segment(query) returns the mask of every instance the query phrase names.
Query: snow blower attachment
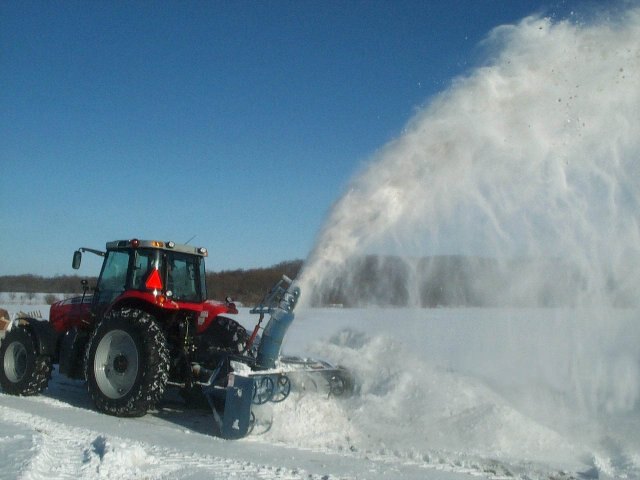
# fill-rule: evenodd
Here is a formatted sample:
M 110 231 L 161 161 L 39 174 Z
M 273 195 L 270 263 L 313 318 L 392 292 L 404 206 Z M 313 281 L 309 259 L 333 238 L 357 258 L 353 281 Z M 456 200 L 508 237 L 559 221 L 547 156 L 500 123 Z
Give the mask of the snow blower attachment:
M 251 405 L 260 405 L 270 402 L 276 403 L 284 401 L 292 390 L 321 392 L 331 396 L 340 396 L 350 394 L 353 389 L 353 382 L 349 373 L 343 368 L 333 366 L 327 362 L 297 357 L 280 357 L 280 351 L 285 335 L 294 318 L 293 311 L 300 295 L 300 289 L 292 284 L 292 280 L 284 276 L 250 313 L 259 315 L 259 319 L 246 345 L 242 355 L 224 355 L 214 372 L 203 371 L 199 373 L 200 377 L 204 374 L 208 379 L 203 390 L 213 410 L 216 424 L 216 435 L 226 439 L 238 439 L 250 433 L 256 421 Z M 249 366 L 251 371 L 243 374 L 235 372 L 229 374 L 226 386 L 216 386 L 216 380 L 223 376 L 223 372 L 233 372 L 231 362 L 238 362 Z M 263 320 L 266 314 L 271 315 L 258 345 L 256 355 L 251 355 Z
M 257 353 L 256 362 L 256 370 L 271 369 L 277 369 L 280 373 L 267 376 L 261 375 L 260 383 L 272 394 L 271 401 L 281 401 L 288 396 L 291 389 L 324 393 L 331 397 L 345 396 L 353 392 L 353 380 L 349 372 L 342 367 L 337 367 L 325 361 L 291 356 L 280 356 L 281 345 L 287 330 L 293 321 L 294 316 L 293 311 L 300 295 L 299 287 L 291 287 L 292 281 L 284 275 L 261 303 L 249 312 L 260 315 L 259 320 L 248 343 L 250 348 L 257 335 L 264 315 L 268 313 L 271 317 L 263 333 Z
M 255 417 L 251 410 L 251 405 L 259 405 L 269 402 L 281 402 L 287 398 L 291 390 L 291 382 L 285 373 L 274 371 L 284 337 L 294 318 L 293 311 L 300 295 L 300 288 L 291 286 L 292 280 L 284 276 L 266 296 L 260 304 L 251 310 L 251 314 L 259 314 L 260 318 L 244 350 L 243 355 L 231 354 L 223 355 L 215 371 L 202 370 L 198 372 L 200 379 L 203 375 L 209 379 L 203 384 L 203 391 L 213 410 L 216 426 L 216 435 L 226 439 L 237 439 L 249 434 L 255 422 Z M 252 371 L 246 374 L 229 373 L 226 386 L 219 386 L 215 383 L 224 373 L 232 371 L 231 361 L 248 365 Z M 266 326 L 255 357 L 247 354 L 252 349 L 265 314 L 269 314 L 270 318 Z

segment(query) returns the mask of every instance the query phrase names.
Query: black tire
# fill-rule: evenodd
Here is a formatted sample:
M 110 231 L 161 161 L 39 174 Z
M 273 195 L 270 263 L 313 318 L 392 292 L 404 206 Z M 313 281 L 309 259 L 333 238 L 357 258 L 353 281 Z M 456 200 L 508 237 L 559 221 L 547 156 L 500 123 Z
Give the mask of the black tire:
M 165 336 L 152 315 L 138 309 L 124 309 L 110 312 L 100 321 L 90 337 L 85 356 L 85 374 L 89 393 L 98 411 L 108 414 L 123 417 L 141 416 L 154 407 L 162 397 L 168 380 L 169 364 L 169 354 Z
M 198 348 L 208 350 L 222 350 L 233 353 L 242 353 L 250 336 L 243 326 L 236 321 L 230 318 L 222 316 L 217 316 L 212 322 L 206 331 L 196 337 L 196 341 L 199 342 Z
M 51 376 L 52 360 L 50 356 L 38 355 L 36 343 L 28 330 L 21 326 L 16 325 L 6 334 L 0 346 L 0 384 L 4 393 L 15 395 L 28 396 L 40 394 L 46 387 Z

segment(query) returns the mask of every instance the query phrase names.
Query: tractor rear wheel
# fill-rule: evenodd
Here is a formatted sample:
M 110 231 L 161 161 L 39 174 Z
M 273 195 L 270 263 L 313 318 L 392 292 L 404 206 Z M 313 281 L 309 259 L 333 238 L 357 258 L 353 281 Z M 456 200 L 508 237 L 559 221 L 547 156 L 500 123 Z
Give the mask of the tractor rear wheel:
M 0 384 L 4 393 L 23 396 L 36 395 L 43 391 L 47 386 L 51 373 L 52 360 L 50 356 L 39 355 L 33 338 L 27 329 L 17 325 L 7 332 L 0 346 Z
M 152 315 L 137 309 L 123 309 L 110 312 L 100 321 L 91 336 L 85 356 L 85 371 L 88 391 L 97 409 L 101 412 L 117 416 L 142 416 L 162 398 L 167 383 L 169 367 L 169 355 L 165 336 Z

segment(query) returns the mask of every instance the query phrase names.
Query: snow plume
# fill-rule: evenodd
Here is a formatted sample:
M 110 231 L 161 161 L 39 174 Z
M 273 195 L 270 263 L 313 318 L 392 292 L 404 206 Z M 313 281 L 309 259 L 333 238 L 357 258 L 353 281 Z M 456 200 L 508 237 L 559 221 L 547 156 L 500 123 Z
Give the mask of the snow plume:
M 491 57 L 486 64 L 457 79 L 409 122 L 403 134 L 383 148 L 334 206 L 300 277 L 304 303 L 327 302 L 337 288 L 359 304 L 388 303 L 424 306 L 432 303 L 425 291 L 438 275 L 429 259 L 439 255 L 461 255 L 472 266 L 466 270 L 464 293 L 453 300 L 458 304 L 493 305 L 637 305 L 640 280 L 640 87 L 640 9 L 636 8 L 591 25 L 533 17 L 492 30 L 484 44 Z M 460 275 L 439 275 L 439 281 L 457 283 L 438 287 L 456 292 Z M 391 274 L 383 259 L 391 257 L 405 261 L 399 271 Z M 448 299 L 434 298 L 436 305 Z
M 404 329 L 429 345 L 414 345 L 410 352 L 439 352 L 417 372 L 405 372 L 398 363 L 404 354 L 389 348 L 378 356 L 377 377 L 364 375 L 362 404 L 348 413 L 373 439 L 378 434 L 366 426 L 365 415 L 382 433 L 401 431 L 414 441 L 422 431 L 429 451 L 448 448 L 483 455 L 494 450 L 518 456 L 514 449 L 538 442 L 524 457 L 550 458 L 561 445 L 546 428 L 559 429 L 568 440 L 595 442 L 585 450 L 595 452 L 589 462 L 599 472 L 616 475 L 615 464 L 638 475 L 638 436 L 624 425 L 636 425 L 640 406 L 640 348 L 637 323 L 640 277 L 640 9 L 635 7 L 588 24 L 534 17 L 494 29 L 484 43 L 490 60 L 457 80 L 412 119 L 401 136 L 384 147 L 352 183 L 333 208 L 299 279 L 304 304 L 343 303 L 349 306 L 456 306 L 503 307 L 499 309 L 468 309 L 474 321 L 447 323 L 448 331 L 431 322 L 407 322 L 405 310 L 387 312 L 396 330 L 389 335 L 396 339 Z M 472 383 L 461 382 L 425 365 L 445 366 L 451 360 L 446 349 L 456 352 L 455 369 L 472 374 Z M 384 378 L 395 386 L 379 398 L 376 392 Z M 427 414 L 415 406 L 434 401 Z M 402 444 L 403 434 L 389 440 L 389 445 Z M 513 313 L 526 306 L 525 321 Z M 374 318 L 378 309 L 368 309 L 366 316 Z M 497 324 L 491 316 L 507 315 Z M 353 364 L 362 370 L 366 360 Z M 430 383 L 445 387 L 428 389 Z

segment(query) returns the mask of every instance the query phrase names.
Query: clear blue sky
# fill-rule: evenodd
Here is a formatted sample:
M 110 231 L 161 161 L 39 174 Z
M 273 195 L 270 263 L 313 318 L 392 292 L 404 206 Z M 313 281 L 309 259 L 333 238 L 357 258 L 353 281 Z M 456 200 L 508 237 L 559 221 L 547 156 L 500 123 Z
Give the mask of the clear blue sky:
M 483 51 L 477 46 L 493 27 L 536 13 L 563 19 L 585 2 L 496 0 L 396 1 L 211 1 L 162 2 L 2 1 L 0 8 L 0 275 L 28 273 L 47 275 L 76 273 L 70 268 L 72 251 L 80 246 L 103 248 L 106 241 L 136 237 L 184 242 L 195 235 L 192 244 L 209 247 L 208 269 L 213 270 L 267 266 L 289 259 L 306 258 L 328 210 L 355 173 L 379 148 L 399 134 L 418 108 L 481 60 Z

